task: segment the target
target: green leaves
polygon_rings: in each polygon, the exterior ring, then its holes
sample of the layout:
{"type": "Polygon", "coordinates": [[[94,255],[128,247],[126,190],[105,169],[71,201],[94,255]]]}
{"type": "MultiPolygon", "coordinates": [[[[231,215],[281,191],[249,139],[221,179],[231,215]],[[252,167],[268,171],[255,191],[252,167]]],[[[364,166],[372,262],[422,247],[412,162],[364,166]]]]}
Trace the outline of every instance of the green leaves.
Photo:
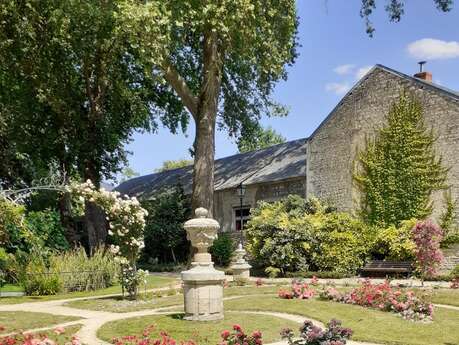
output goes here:
{"type": "Polygon", "coordinates": [[[358,159],[354,177],[362,192],[362,214],[365,220],[372,224],[378,224],[384,226],[394,225],[398,226],[401,221],[412,218],[423,219],[431,213],[432,207],[430,197],[433,191],[445,189],[447,170],[434,150],[435,134],[425,126],[422,105],[412,96],[402,93],[398,101],[393,104],[386,118],[387,124],[375,133],[374,139],[368,140],[366,149],[358,154],[358,159]]]}

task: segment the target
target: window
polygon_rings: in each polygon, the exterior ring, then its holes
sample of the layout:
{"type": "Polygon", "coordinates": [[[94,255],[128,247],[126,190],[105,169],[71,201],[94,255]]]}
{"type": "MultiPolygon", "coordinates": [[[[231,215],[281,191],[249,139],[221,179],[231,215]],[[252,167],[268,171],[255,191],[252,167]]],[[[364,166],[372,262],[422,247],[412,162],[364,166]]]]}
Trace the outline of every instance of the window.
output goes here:
{"type": "Polygon", "coordinates": [[[242,209],[240,207],[234,209],[235,228],[236,232],[241,230],[241,221],[244,228],[245,230],[246,226],[246,225],[250,218],[250,207],[248,206],[243,206],[242,209]]]}

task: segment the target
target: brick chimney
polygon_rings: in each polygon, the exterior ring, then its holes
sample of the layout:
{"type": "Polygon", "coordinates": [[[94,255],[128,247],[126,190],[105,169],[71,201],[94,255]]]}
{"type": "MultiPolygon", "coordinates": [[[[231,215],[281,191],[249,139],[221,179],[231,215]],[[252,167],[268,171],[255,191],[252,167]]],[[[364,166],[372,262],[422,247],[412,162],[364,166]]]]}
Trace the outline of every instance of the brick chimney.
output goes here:
{"type": "Polygon", "coordinates": [[[414,74],[414,77],[425,80],[425,81],[432,82],[432,74],[429,72],[423,71],[425,72],[421,72],[414,74]]]}
{"type": "Polygon", "coordinates": [[[418,63],[420,67],[420,71],[418,73],[414,74],[414,77],[417,78],[430,82],[432,82],[432,75],[430,72],[424,71],[423,70],[423,65],[426,64],[426,61],[421,61],[418,63]]]}

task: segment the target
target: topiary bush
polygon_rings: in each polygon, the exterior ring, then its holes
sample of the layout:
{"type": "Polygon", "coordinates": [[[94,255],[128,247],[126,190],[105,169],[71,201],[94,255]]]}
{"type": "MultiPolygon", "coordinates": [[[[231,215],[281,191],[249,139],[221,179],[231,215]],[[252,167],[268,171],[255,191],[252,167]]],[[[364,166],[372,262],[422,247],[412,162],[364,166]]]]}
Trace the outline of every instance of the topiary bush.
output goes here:
{"type": "Polygon", "coordinates": [[[217,238],[213,243],[213,244],[210,248],[210,252],[212,255],[213,261],[217,263],[217,265],[225,267],[229,265],[234,251],[234,243],[232,237],[227,233],[220,233],[217,238]]]}

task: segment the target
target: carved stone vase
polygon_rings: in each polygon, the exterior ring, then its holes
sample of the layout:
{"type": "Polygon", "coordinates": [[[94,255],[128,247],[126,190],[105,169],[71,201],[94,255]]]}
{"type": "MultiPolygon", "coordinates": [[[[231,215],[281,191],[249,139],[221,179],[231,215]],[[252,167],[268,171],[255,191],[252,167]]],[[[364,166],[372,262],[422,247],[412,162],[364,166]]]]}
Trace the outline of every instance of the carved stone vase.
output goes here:
{"type": "Polygon", "coordinates": [[[208,249],[217,237],[217,233],[220,227],[217,221],[208,217],[208,211],[203,208],[198,208],[195,212],[196,218],[190,220],[185,223],[184,227],[187,233],[187,238],[191,241],[192,246],[198,250],[194,256],[191,269],[181,272],[181,276],[184,287],[184,299],[185,319],[197,321],[210,321],[223,319],[223,290],[224,272],[215,270],[210,254],[208,253],[208,249]]]}

